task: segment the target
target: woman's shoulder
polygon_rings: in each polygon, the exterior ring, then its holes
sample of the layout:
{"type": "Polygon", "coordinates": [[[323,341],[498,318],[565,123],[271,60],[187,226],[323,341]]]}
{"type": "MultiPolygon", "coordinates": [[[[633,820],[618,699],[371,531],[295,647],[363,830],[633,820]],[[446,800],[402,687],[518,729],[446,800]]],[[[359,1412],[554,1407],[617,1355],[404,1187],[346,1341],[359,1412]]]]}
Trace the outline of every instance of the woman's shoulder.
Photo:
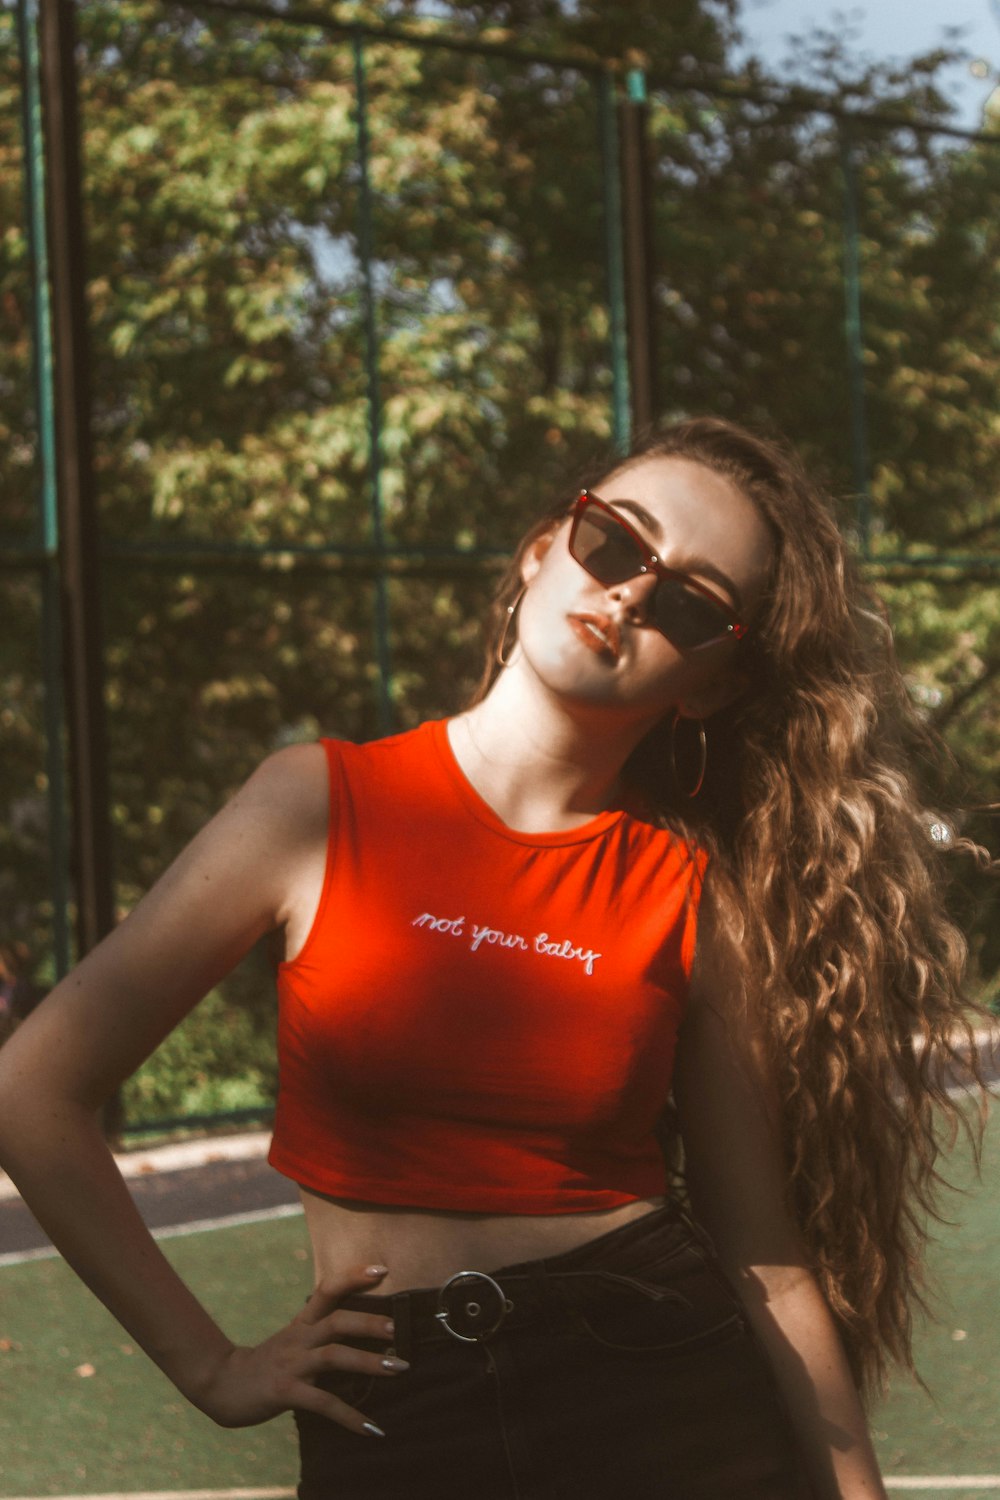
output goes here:
{"type": "Polygon", "coordinates": [[[415,767],[410,763],[427,755],[434,733],[428,723],[415,730],[360,743],[330,735],[314,741],[297,743],[276,750],[262,760],[246,784],[245,792],[254,798],[260,812],[281,821],[285,830],[311,837],[318,829],[325,829],[329,818],[331,794],[342,795],[346,784],[359,785],[384,768],[385,760],[399,761],[399,772],[407,778],[415,767]]]}
{"type": "Polygon", "coordinates": [[[322,741],[292,744],[269,754],[260,762],[246,783],[244,793],[251,801],[256,814],[280,828],[285,836],[310,838],[318,830],[325,829],[329,812],[327,753],[322,741]]]}
{"type": "Polygon", "coordinates": [[[273,751],[258,763],[251,779],[276,792],[280,791],[289,792],[306,784],[323,780],[327,761],[326,740],[320,739],[314,741],[294,743],[273,751]]]}

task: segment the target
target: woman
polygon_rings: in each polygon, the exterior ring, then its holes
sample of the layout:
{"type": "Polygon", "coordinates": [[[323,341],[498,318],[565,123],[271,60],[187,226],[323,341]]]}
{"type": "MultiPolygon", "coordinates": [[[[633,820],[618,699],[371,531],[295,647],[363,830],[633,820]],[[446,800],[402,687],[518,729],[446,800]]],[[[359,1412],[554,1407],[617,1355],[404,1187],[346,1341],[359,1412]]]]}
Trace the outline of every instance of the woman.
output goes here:
{"type": "Polygon", "coordinates": [[[798,464],[778,446],[706,418],[670,428],[528,533],[501,588],[495,655],[477,700],[459,717],[368,746],[295,746],[269,758],[114,934],[57,987],[0,1059],[2,1159],[62,1253],[190,1401],[222,1425],[249,1425],[295,1409],[302,1447],[301,1497],[570,1497],[669,1494],[677,1500],[884,1496],[861,1402],[890,1356],[910,1362],[909,1310],[918,1286],[921,1234],[913,1211],[929,1201],[936,1156],[934,1106],[956,1117],[933,1066],[970,1027],[958,988],[963,946],[935,895],[930,835],[905,773],[899,735],[908,711],[881,614],[852,576],[838,532],[798,464]],[[315,1288],[303,1311],[257,1348],[236,1348],[180,1282],[140,1222],[95,1123],[98,1106],[266,931],[282,933],[279,1105],[271,1160],[300,1183],[315,1259],[315,1288]],[[693,1223],[670,1188],[653,1128],[666,1119],[668,1151],[679,1136],[693,1223]]]}

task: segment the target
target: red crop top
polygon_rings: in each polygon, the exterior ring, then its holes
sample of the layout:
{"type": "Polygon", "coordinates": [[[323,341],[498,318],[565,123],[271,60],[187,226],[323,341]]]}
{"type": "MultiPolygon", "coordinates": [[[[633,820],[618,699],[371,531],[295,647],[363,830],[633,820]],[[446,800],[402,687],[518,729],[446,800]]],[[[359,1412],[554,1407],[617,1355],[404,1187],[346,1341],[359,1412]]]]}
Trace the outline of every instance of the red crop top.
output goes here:
{"type": "Polygon", "coordinates": [[[444,721],[362,746],[325,739],[330,781],[330,829],[326,873],[317,916],[300,955],[278,967],[280,1091],[270,1161],[280,1172],[325,1195],[387,1204],[496,1213],[554,1213],[603,1209],[666,1192],[665,1163],[652,1131],[669,1093],[676,1034],[685,1002],[705,855],[625,811],[608,811],[569,832],[523,833],[508,829],[462,775],[451,749],[444,721]]]}

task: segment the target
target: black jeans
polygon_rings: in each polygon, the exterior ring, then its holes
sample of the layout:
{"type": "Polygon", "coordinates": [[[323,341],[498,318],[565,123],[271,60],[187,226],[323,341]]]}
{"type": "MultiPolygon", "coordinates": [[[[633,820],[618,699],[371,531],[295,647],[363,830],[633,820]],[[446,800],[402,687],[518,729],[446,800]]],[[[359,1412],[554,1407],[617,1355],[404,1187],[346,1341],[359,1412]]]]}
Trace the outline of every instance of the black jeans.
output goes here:
{"type": "MultiPolygon", "coordinates": [[[[336,1374],[326,1384],[386,1431],[383,1439],[360,1436],[311,1413],[297,1412],[301,1459],[300,1500],[742,1500],[808,1500],[810,1493],[770,1368],[703,1233],[671,1203],[560,1256],[489,1271],[513,1303],[498,1329],[482,1342],[459,1343],[433,1316],[438,1294],[421,1290],[384,1297],[362,1294],[346,1302],[396,1318],[396,1351],[413,1364],[408,1372],[391,1378],[336,1374]]],[[[500,1315],[500,1303],[485,1282],[463,1285],[448,1321],[461,1331],[500,1315]]]]}

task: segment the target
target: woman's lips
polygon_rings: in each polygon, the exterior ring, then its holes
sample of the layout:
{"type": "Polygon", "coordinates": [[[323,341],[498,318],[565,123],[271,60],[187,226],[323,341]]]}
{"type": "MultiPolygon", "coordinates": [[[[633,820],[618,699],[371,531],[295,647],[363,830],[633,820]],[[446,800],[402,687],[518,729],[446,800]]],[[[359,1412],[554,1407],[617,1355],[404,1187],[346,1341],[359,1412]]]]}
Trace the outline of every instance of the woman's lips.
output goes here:
{"type": "Polygon", "coordinates": [[[580,641],[596,654],[608,657],[616,662],[620,655],[621,644],[619,627],[608,616],[592,613],[577,613],[567,616],[569,624],[580,641]]]}

